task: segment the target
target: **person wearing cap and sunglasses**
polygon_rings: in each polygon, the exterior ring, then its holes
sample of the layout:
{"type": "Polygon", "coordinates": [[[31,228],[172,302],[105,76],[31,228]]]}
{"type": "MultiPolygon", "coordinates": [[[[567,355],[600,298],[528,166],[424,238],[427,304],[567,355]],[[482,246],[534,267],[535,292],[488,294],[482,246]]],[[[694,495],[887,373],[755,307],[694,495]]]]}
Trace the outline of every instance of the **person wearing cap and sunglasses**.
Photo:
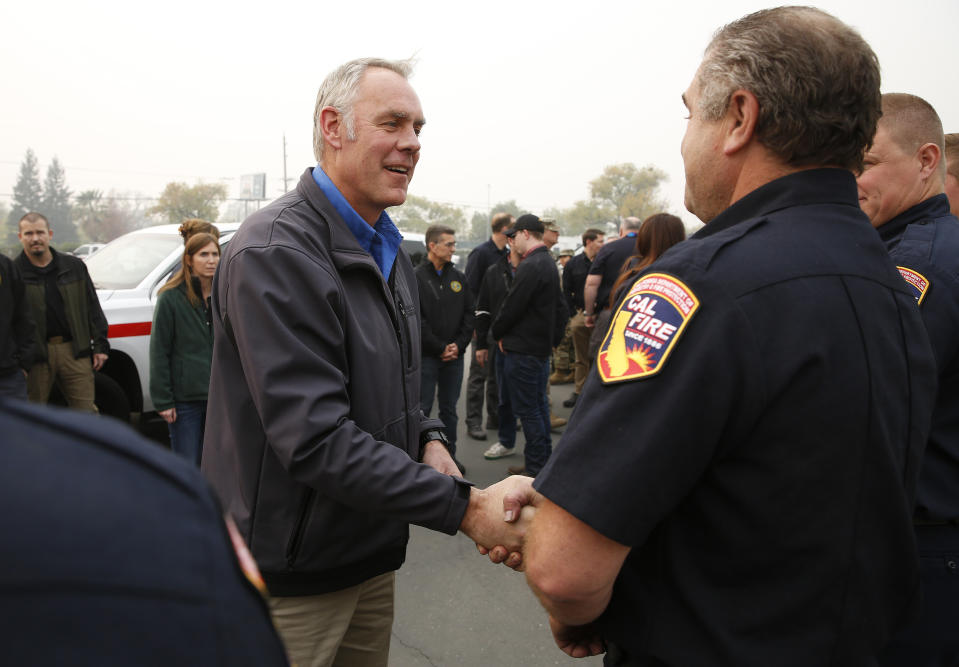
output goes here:
{"type": "MultiPolygon", "coordinates": [[[[562,338],[568,317],[554,261],[542,238],[545,228],[541,220],[533,214],[523,214],[507,232],[511,245],[520,255],[521,259],[512,283],[491,329],[501,354],[497,356],[497,376],[502,378],[501,400],[508,398],[513,411],[520,420],[526,440],[524,466],[508,468],[511,473],[535,476],[543,467],[551,454],[550,413],[547,397],[547,385],[549,374],[549,359],[553,348],[562,338]]],[[[500,442],[503,452],[499,458],[513,454],[515,442],[500,442]]]]}

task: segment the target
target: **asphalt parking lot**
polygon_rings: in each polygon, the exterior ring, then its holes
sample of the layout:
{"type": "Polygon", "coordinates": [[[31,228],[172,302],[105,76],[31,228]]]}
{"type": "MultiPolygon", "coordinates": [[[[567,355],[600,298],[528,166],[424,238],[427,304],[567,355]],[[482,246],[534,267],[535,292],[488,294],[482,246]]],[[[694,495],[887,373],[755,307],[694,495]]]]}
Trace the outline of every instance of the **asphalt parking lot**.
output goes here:
{"type": "MultiPolygon", "coordinates": [[[[524,575],[494,564],[478,554],[473,543],[461,534],[452,537],[413,526],[406,564],[397,573],[396,610],[389,664],[398,667],[455,666],[494,666],[602,665],[602,657],[576,660],[563,654],[553,643],[545,613],[526,585],[524,575]]],[[[482,488],[507,476],[507,467],[522,463],[521,454],[493,462],[483,459],[484,450],[496,440],[495,431],[487,431],[488,439],[483,442],[470,439],[465,432],[465,385],[458,406],[459,423],[457,449],[459,459],[467,469],[467,478],[482,488]]],[[[568,418],[570,410],[561,404],[572,392],[572,384],[551,387],[554,414],[568,418]]],[[[521,447],[524,437],[519,434],[516,449],[521,447]]],[[[554,447],[562,435],[553,434],[554,447]]]]}
{"type": "MultiPolygon", "coordinates": [[[[546,614],[527,586],[523,575],[480,556],[472,542],[462,534],[450,536],[412,525],[406,564],[397,572],[395,615],[389,665],[397,667],[508,666],[539,667],[576,664],[585,667],[602,664],[602,657],[576,660],[565,655],[553,643],[546,614]]],[[[521,464],[524,439],[521,431],[517,437],[517,455],[496,461],[486,461],[482,454],[496,439],[496,431],[487,431],[487,441],[476,441],[466,436],[465,417],[465,384],[458,405],[459,420],[457,455],[466,468],[466,477],[482,488],[508,476],[507,467],[521,464]]],[[[554,414],[568,418],[571,410],[561,404],[572,392],[572,384],[551,387],[554,414]]],[[[155,420],[146,428],[149,436],[169,446],[164,422],[155,420]]],[[[562,436],[553,433],[554,448],[562,436]]]]}

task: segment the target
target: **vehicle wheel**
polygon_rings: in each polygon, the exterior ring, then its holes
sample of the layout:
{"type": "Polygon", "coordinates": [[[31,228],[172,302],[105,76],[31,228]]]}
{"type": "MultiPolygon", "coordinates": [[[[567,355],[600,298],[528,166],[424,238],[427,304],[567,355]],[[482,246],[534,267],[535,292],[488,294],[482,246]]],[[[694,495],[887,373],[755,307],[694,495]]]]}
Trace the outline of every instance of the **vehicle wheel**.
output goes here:
{"type": "Polygon", "coordinates": [[[110,416],[128,423],[130,419],[130,402],[120,385],[110,377],[101,373],[95,373],[95,404],[101,414],[110,416]]]}

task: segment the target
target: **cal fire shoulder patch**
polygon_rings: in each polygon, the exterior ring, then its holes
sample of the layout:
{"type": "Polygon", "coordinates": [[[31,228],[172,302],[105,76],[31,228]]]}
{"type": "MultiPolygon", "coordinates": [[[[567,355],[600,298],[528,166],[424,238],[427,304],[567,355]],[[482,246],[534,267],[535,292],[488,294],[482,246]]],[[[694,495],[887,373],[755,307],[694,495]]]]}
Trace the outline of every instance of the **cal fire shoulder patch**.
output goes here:
{"type": "Polygon", "coordinates": [[[911,292],[918,302],[916,303],[921,305],[930,284],[927,278],[921,274],[907,267],[901,266],[896,266],[901,275],[909,287],[911,292]]]}
{"type": "Polygon", "coordinates": [[[638,379],[656,374],[661,370],[690,320],[701,304],[689,287],[674,277],[660,273],[651,273],[636,282],[614,312],[609,328],[597,356],[598,371],[603,382],[608,384],[638,379]]]}

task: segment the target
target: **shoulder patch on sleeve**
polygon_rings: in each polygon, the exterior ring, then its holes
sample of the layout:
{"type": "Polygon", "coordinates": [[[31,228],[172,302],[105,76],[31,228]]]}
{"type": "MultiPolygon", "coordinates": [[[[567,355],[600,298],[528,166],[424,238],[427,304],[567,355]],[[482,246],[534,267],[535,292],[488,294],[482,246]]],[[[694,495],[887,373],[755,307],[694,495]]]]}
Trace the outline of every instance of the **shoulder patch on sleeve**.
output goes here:
{"type": "Polygon", "coordinates": [[[689,287],[674,277],[660,273],[652,273],[644,276],[636,282],[615,310],[608,330],[597,356],[598,372],[603,382],[607,384],[633,380],[654,375],[661,370],[690,320],[701,304],[689,287]]]}
{"type": "Polygon", "coordinates": [[[917,300],[917,304],[921,305],[930,284],[927,278],[921,274],[907,267],[901,266],[897,266],[897,268],[910,289],[910,291],[917,300]]]}

